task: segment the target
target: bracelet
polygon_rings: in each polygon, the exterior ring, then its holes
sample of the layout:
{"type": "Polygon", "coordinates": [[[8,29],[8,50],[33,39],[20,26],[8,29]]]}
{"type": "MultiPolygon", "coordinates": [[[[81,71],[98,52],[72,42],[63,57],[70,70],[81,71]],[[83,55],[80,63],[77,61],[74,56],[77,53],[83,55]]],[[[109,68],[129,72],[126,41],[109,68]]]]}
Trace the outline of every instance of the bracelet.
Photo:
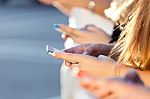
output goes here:
{"type": "Polygon", "coordinates": [[[89,0],[88,7],[89,10],[93,11],[96,5],[96,2],[93,0],[89,0]]]}

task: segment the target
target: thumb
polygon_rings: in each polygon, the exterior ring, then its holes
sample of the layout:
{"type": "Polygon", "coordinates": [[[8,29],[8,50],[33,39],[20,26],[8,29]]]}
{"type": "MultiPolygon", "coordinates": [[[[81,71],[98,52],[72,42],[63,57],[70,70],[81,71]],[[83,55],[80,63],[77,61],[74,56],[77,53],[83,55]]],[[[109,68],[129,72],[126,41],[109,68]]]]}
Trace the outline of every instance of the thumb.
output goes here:
{"type": "Polygon", "coordinates": [[[124,80],[134,83],[141,84],[143,85],[144,84],[140,77],[135,70],[132,70],[124,76],[124,80]]]}
{"type": "Polygon", "coordinates": [[[93,57],[98,57],[100,52],[100,49],[97,48],[100,47],[94,44],[91,45],[86,48],[86,49],[83,54],[86,55],[95,56],[93,57]]]}

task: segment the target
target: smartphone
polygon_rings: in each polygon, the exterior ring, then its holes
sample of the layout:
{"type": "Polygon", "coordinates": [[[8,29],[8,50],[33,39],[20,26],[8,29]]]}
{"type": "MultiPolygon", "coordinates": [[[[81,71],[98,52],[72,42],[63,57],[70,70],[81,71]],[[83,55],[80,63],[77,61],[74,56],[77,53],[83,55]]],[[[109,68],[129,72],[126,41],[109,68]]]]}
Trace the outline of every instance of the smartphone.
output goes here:
{"type": "MultiPolygon", "coordinates": [[[[63,52],[63,51],[55,48],[51,46],[47,45],[46,48],[47,55],[48,53],[50,56],[51,53],[58,52],[63,52]]],[[[68,61],[72,64],[78,64],[78,62],[72,62],[68,61]]],[[[67,61],[67,60],[66,59],[66,61],[67,61]]]]}
{"type": "Polygon", "coordinates": [[[51,46],[47,45],[46,47],[46,51],[48,55],[49,54],[56,52],[62,52],[62,51],[55,48],[51,46]]]}

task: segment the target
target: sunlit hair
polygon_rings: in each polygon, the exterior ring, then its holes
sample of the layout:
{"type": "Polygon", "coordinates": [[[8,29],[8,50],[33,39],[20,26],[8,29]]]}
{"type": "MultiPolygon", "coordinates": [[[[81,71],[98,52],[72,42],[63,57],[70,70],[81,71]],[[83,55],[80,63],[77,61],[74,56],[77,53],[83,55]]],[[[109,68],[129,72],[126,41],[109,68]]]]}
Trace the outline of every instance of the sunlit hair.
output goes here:
{"type": "Polygon", "coordinates": [[[123,24],[130,11],[131,11],[134,4],[134,2],[138,1],[136,0],[113,0],[113,2],[111,4],[110,8],[105,10],[105,12],[106,16],[116,23],[123,24]]]}
{"type": "Polygon", "coordinates": [[[119,63],[123,63],[129,65],[134,66],[137,68],[144,70],[150,70],[150,0],[139,0],[135,7],[134,7],[133,11],[128,20],[128,22],[125,28],[121,34],[120,38],[117,43],[113,49],[111,53],[113,55],[119,53],[118,61],[119,63]]]}

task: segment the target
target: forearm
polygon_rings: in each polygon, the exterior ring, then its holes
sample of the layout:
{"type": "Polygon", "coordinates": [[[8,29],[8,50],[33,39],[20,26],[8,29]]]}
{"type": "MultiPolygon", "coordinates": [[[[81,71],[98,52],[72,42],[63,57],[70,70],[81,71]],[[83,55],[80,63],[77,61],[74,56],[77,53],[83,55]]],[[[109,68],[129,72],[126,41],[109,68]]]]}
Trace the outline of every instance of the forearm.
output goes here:
{"type": "MultiPolygon", "coordinates": [[[[81,1],[77,0],[72,1],[74,0],[56,0],[53,2],[53,6],[54,6],[62,12],[68,15],[69,15],[71,10],[72,10],[73,7],[80,7],[88,9],[89,1],[90,0],[79,0],[81,1]]],[[[96,3],[95,7],[93,9],[94,12],[100,15],[105,16],[104,11],[105,9],[109,8],[110,4],[111,4],[112,0],[94,0],[96,3]]]]}
{"type": "Polygon", "coordinates": [[[87,8],[88,2],[87,1],[89,0],[80,0],[82,1],[76,0],[54,0],[52,5],[54,6],[63,13],[68,16],[70,16],[70,13],[73,7],[80,7],[87,8]]]}
{"type": "Polygon", "coordinates": [[[105,16],[104,11],[105,10],[109,8],[112,1],[113,0],[95,0],[96,4],[94,9],[93,9],[95,13],[99,14],[100,15],[105,16]]]}

